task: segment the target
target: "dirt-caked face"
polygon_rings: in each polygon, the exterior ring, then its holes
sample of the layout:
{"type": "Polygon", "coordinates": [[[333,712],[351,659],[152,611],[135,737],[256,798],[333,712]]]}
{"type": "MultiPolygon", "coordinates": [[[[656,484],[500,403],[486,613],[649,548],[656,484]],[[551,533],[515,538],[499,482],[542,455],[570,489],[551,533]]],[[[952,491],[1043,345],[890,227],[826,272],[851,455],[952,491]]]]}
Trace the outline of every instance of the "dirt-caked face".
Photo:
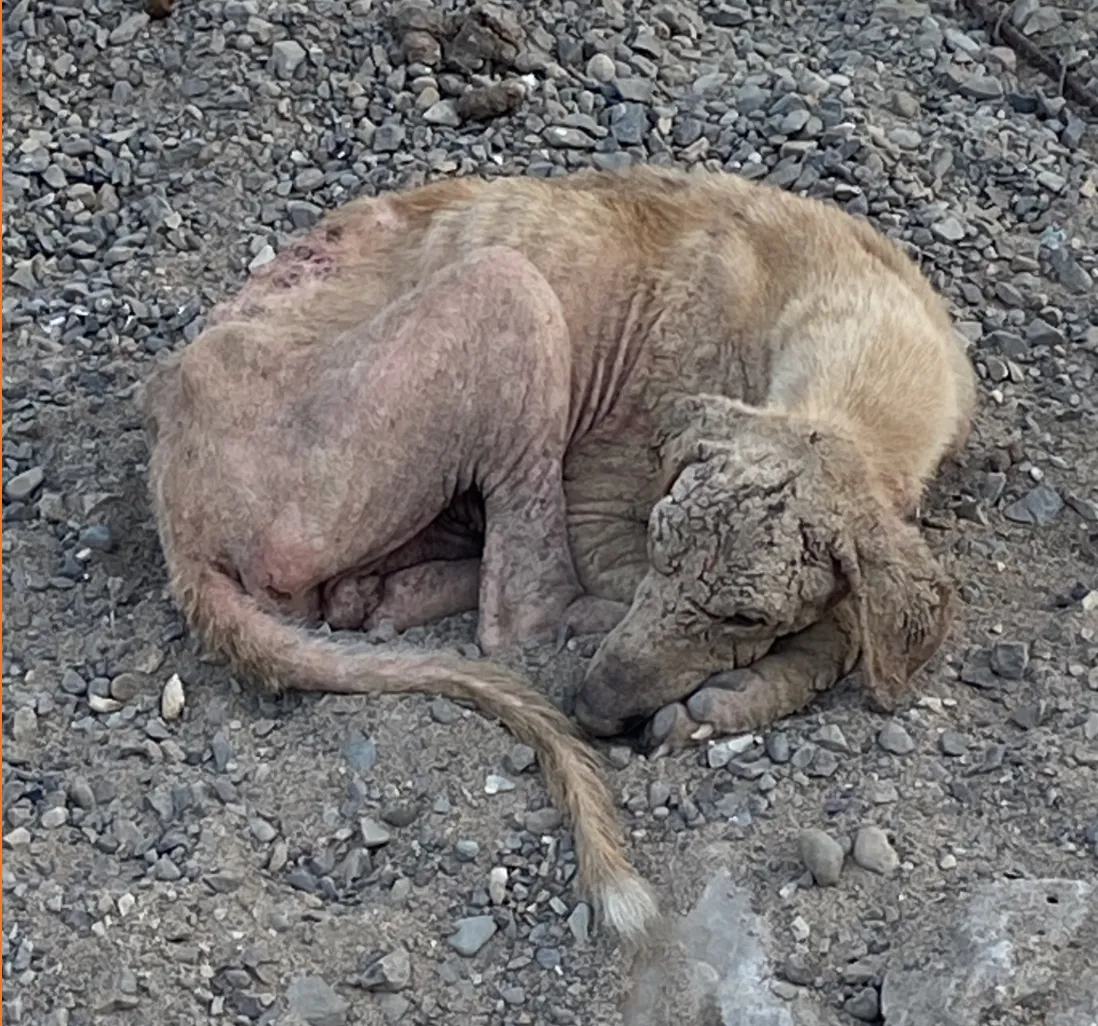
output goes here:
{"type": "Polygon", "coordinates": [[[778,637],[797,632],[817,621],[843,592],[844,583],[825,539],[811,519],[809,472],[777,456],[764,457],[755,465],[745,465],[729,453],[688,466],[650,515],[648,533],[650,568],[626,617],[607,637],[591,663],[575,709],[578,719],[589,729],[601,735],[615,734],[667,704],[687,697],[715,673],[745,666],[762,657],[778,637]]]}

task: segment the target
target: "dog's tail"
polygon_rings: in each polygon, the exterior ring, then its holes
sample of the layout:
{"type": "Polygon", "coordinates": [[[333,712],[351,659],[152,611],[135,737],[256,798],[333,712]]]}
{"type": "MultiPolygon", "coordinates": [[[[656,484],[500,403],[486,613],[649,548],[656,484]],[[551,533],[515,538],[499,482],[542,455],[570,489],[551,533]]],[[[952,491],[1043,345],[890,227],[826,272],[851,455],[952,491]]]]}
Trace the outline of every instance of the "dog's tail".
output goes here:
{"type": "Polygon", "coordinates": [[[209,645],[228,656],[237,670],[275,692],[286,688],[341,694],[427,693],[470,702],[499,720],[521,741],[536,749],[554,803],[569,813],[577,845],[580,882],[604,920],[627,939],[641,940],[659,913],[653,891],[627,860],[612,796],[598,769],[595,752],[581,739],[569,719],[518,675],[495,663],[468,661],[450,653],[396,653],[380,651],[365,643],[345,643],[320,636],[268,614],[230,577],[209,566],[194,568],[193,574],[174,574],[173,587],[187,619],[209,645]]]}

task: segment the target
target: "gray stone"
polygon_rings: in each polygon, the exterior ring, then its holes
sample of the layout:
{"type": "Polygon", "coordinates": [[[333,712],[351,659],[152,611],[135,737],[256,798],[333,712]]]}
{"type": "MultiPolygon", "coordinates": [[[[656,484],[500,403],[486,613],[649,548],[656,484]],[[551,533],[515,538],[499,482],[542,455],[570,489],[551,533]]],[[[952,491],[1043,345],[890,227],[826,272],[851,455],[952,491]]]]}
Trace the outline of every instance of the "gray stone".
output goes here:
{"type": "Polygon", "coordinates": [[[975,75],[962,82],[959,86],[959,92],[963,95],[978,100],[989,100],[1001,98],[1005,91],[1002,83],[999,79],[986,75],[975,75]]]}
{"type": "Polygon", "coordinates": [[[423,113],[423,117],[428,123],[444,127],[460,127],[462,119],[457,110],[456,100],[450,99],[442,99],[433,104],[423,113]]]}
{"type": "Polygon", "coordinates": [[[552,832],[560,827],[562,822],[562,815],[558,810],[552,807],[546,808],[526,813],[524,817],[525,828],[530,832],[538,835],[552,832]]]}
{"type": "Polygon", "coordinates": [[[867,1022],[874,1022],[879,1016],[879,996],[877,990],[873,987],[865,987],[844,1003],[844,1010],[854,1018],[867,1022]]]}
{"type": "Polygon", "coordinates": [[[1063,145],[1072,150],[1079,148],[1087,131],[1087,123],[1078,117],[1069,113],[1066,124],[1061,135],[1061,141],[1063,145]]]}
{"type": "Polygon", "coordinates": [[[947,728],[939,735],[939,746],[943,754],[952,757],[961,757],[968,751],[968,740],[955,729],[947,728]]]}
{"type": "Polygon", "coordinates": [[[931,231],[940,239],[947,242],[957,242],[965,237],[966,228],[958,218],[949,216],[931,226],[931,231]]]}
{"type": "Polygon", "coordinates": [[[906,128],[898,127],[891,130],[888,134],[888,138],[898,147],[905,150],[917,150],[922,143],[922,138],[919,132],[906,128]]]}
{"type": "Polygon", "coordinates": [[[840,727],[834,724],[824,724],[813,734],[811,739],[820,746],[830,751],[842,754],[850,753],[850,747],[840,727]]]}
{"type": "Polygon", "coordinates": [[[635,51],[655,59],[661,57],[663,53],[663,46],[655,35],[650,31],[642,29],[638,31],[632,43],[632,47],[635,51]]]}
{"type": "Polygon", "coordinates": [[[411,961],[408,952],[402,947],[398,947],[370,965],[362,975],[361,982],[366,989],[393,993],[406,989],[411,981],[411,961]]]}
{"type": "Polygon", "coordinates": [[[293,184],[295,190],[301,192],[311,192],[323,185],[325,178],[324,172],[318,168],[312,167],[302,169],[295,177],[293,184]]]}
{"type": "Polygon", "coordinates": [[[648,119],[647,108],[639,103],[622,102],[609,107],[608,114],[610,131],[616,141],[622,145],[639,145],[648,131],[648,119]]]}
{"type": "Polygon", "coordinates": [[[877,738],[878,744],[885,750],[896,755],[906,755],[913,751],[915,747],[914,741],[903,726],[895,720],[890,720],[880,731],[877,738]]]}
{"type": "Polygon", "coordinates": [[[1098,888],[1091,880],[1019,879],[984,883],[965,901],[955,901],[942,906],[949,918],[914,917],[914,935],[894,937],[881,991],[881,1011],[888,1026],[1006,1021],[1025,1009],[1025,1018],[1049,1026],[1084,1026],[1098,1018],[1098,973],[1094,973],[1094,952],[1098,943],[1098,888]]]}
{"type": "Polygon", "coordinates": [[[543,138],[548,145],[556,148],[569,149],[594,149],[595,141],[591,136],[579,129],[558,125],[554,125],[546,128],[543,133],[543,138]]]}
{"type": "Polygon", "coordinates": [[[536,761],[536,751],[531,747],[521,743],[513,744],[504,759],[504,766],[511,773],[518,775],[533,767],[536,761]]]}
{"type": "Polygon", "coordinates": [[[1040,6],[1026,19],[1022,30],[1025,35],[1031,36],[1050,31],[1060,26],[1063,22],[1062,14],[1053,6],[1040,6]]]}
{"type": "Polygon", "coordinates": [[[313,203],[302,200],[289,200],[287,204],[287,213],[295,229],[303,229],[311,227],[318,221],[323,211],[321,207],[313,203]]]}
{"type": "Polygon", "coordinates": [[[11,732],[13,740],[20,743],[32,740],[37,735],[38,729],[37,716],[34,709],[29,706],[22,706],[16,710],[12,719],[11,732]]]}
{"type": "Polygon", "coordinates": [[[459,839],[454,846],[454,854],[457,859],[462,862],[470,862],[475,861],[479,853],[480,848],[479,844],[475,840],[467,839],[459,839]]]}
{"type": "Polygon", "coordinates": [[[613,80],[616,74],[616,67],[612,58],[602,53],[596,53],[591,57],[586,66],[586,76],[600,83],[608,83],[613,80]]]}
{"type": "Polygon", "coordinates": [[[1067,248],[1062,247],[1052,251],[1049,258],[1052,270],[1060,284],[1073,293],[1080,294],[1087,294],[1093,291],[1094,283],[1090,275],[1067,248]]]}
{"type": "Polygon", "coordinates": [[[128,15],[110,33],[108,38],[111,45],[120,45],[132,42],[140,31],[148,25],[150,20],[148,14],[142,11],[128,15]]]}
{"type": "Polygon", "coordinates": [[[1038,316],[1026,327],[1025,340],[1033,345],[1063,345],[1065,340],[1063,332],[1038,316]]]}
{"type": "Polygon", "coordinates": [[[1045,170],[1038,173],[1036,177],[1037,182],[1043,188],[1054,193],[1060,193],[1067,184],[1067,180],[1064,176],[1049,170],[1045,170]]]}
{"type": "Polygon", "coordinates": [[[765,746],[767,755],[773,763],[780,765],[789,762],[792,754],[788,737],[783,731],[773,731],[765,736],[765,746]]]}
{"type": "Polygon", "coordinates": [[[391,834],[387,827],[372,817],[362,817],[359,824],[362,841],[367,849],[384,846],[390,842],[391,834]]]}
{"type": "Polygon", "coordinates": [[[449,725],[460,719],[462,714],[459,706],[447,699],[437,698],[432,701],[429,706],[429,713],[435,722],[445,725],[449,725]]]}
{"type": "Polygon", "coordinates": [[[874,825],[860,827],[856,836],[853,849],[853,857],[856,863],[869,871],[886,876],[892,875],[899,866],[899,858],[888,839],[884,830],[874,825]]]}
{"type": "Polygon", "coordinates": [[[497,932],[498,928],[493,916],[483,915],[460,919],[455,924],[456,930],[448,939],[449,945],[463,957],[474,957],[497,932]]]}
{"type": "Polygon", "coordinates": [[[347,1020],[350,1003],[337,993],[331,986],[318,976],[305,976],[294,979],[287,989],[286,996],[289,1013],[298,1017],[310,1026],[344,1026],[347,1020]]]}
{"type": "Polygon", "coordinates": [[[377,751],[376,742],[364,736],[356,730],[352,730],[349,735],[343,747],[343,755],[354,769],[360,772],[367,772],[373,768],[377,759],[377,751]]]}
{"type": "Polygon", "coordinates": [[[708,16],[714,25],[723,28],[737,28],[750,22],[752,18],[751,11],[743,7],[726,4],[721,4],[718,9],[708,16]]]}
{"type": "Polygon", "coordinates": [[[579,902],[568,918],[567,925],[577,944],[582,946],[588,942],[591,919],[591,908],[586,902],[579,902]]]}
{"type": "Polygon", "coordinates": [[[1065,497],[1066,503],[1078,516],[1088,523],[1094,524],[1098,524],[1098,504],[1081,496],[1075,495],[1069,495],[1065,497]]]}
{"type": "Polygon", "coordinates": [[[1023,496],[1003,509],[1003,516],[1012,522],[1043,527],[1049,526],[1059,518],[1064,506],[1063,500],[1056,490],[1042,483],[1023,496]]]}
{"type": "Polygon", "coordinates": [[[720,741],[710,746],[706,752],[707,762],[710,768],[716,769],[724,767],[734,758],[749,750],[754,745],[754,737],[750,734],[746,734],[720,741]]]}
{"type": "Polygon", "coordinates": [[[613,91],[617,99],[626,102],[645,104],[651,103],[653,96],[653,84],[650,80],[640,77],[631,77],[622,79],[615,79],[613,85],[613,91]]]}
{"type": "Polygon", "coordinates": [[[806,829],[798,833],[798,850],[802,860],[812,875],[816,883],[821,886],[834,886],[840,879],[844,858],[844,850],[839,843],[824,831],[817,829],[806,829]]]}
{"type": "Polygon", "coordinates": [[[388,153],[395,152],[401,148],[404,143],[406,134],[405,128],[400,124],[389,122],[378,127],[374,135],[372,146],[374,151],[378,153],[388,153]]]}
{"type": "Polygon", "coordinates": [[[68,798],[72,804],[85,811],[93,809],[96,805],[96,800],[92,789],[87,780],[81,777],[76,777],[68,787],[68,798]]]}
{"type": "Polygon", "coordinates": [[[40,818],[40,824],[45,829],[55,829],[65,824],[68,820],[68,810],[63,807],[54,807],[45,811],[40,818]]]}
{"type": "Polygon", "coordinates": [[[290,78],[306,56],[306,51],[296,40],[280,40],[272,45],[272,54],[273,68],[276,75],[281,78],[290,78]]]}
{"type": "Polygon", "coordinates": [[[1019,680],[1023,678],[1029,661],[1029,648],[1025,642],[1008,641],[998,643],[993,646],[990,653],[990,667],[997,676],[1011,680],[1019,680]]]}
{"type": "Polygon", "coordinates": [[[411,1001],[399,994],[383,993],[378,996],[378,1004],[386,1023],[396,1023],[401,1021],[411,1007],[411,1001]]]}
{"type": "Polygon", "coordinates": [[[743,86],[736,94],[734,101],[734,107],[740,114],[748,114],[765,106],[770,102],[771,92],[757,85],[749,83],[743,86]]]}
{"type": "Polygon", "coordinates": [[[4,487],[4,493],[7,498],[14,501],[23,501],[29,498],[38,488],[44,480],[44,471],[42,467],[38,466],[29,469],[10,478],[4,487]]]}

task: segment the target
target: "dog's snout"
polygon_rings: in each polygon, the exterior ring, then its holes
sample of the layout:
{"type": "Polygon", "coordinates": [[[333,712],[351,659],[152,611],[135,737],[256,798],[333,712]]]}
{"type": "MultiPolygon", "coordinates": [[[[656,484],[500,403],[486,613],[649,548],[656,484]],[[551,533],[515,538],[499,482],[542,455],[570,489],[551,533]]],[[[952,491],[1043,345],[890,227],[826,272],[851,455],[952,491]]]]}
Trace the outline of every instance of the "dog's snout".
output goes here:
{"type": "Polygon", "coordinates": [[[621,733],[623,726],[622,720],[602,715],[592,707],[583,693],[577,696],[574,711],[575,717],[582,727],[596,737],[609,737],[621,733]]]}
{"type": "Polygon", "coordinates": [[[583,686],[577,698],[575,713],[577,719],[588,731],[597,736],[610,736],[621,732],[626,718],[632,711],[629,696],[633,689],[632,675],[628,667],[615,655],[611,654],[597,658],[590,668],[583,686]]]}

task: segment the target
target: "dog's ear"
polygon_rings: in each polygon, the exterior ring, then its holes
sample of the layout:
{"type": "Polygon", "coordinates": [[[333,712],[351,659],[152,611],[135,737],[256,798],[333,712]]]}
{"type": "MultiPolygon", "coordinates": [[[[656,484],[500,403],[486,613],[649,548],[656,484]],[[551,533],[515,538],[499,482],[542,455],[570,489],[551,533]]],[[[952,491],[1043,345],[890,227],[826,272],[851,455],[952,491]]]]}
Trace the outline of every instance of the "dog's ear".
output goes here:
{"type": "Polygon", "coordinates": [[[948,631],[956,604],[953,586],[916,527],[881,509],[876,516],[846,523],[833,553],[849,588],[857,613],[865,686],[878,711],[891,712],[910,687],[910,680],[937,651],[948,631]]]}
{"type": "Polygon", "coordinates": [[[704,462],[719,453],[728,451],[730,443],[746,418],[756,415],[752,407],[724,396],[708,394],[678,396],[666,412],[663,421],[663,430],[658,449],[661,492],[665,495],[684,470],[692,464],[704,462]]]}

